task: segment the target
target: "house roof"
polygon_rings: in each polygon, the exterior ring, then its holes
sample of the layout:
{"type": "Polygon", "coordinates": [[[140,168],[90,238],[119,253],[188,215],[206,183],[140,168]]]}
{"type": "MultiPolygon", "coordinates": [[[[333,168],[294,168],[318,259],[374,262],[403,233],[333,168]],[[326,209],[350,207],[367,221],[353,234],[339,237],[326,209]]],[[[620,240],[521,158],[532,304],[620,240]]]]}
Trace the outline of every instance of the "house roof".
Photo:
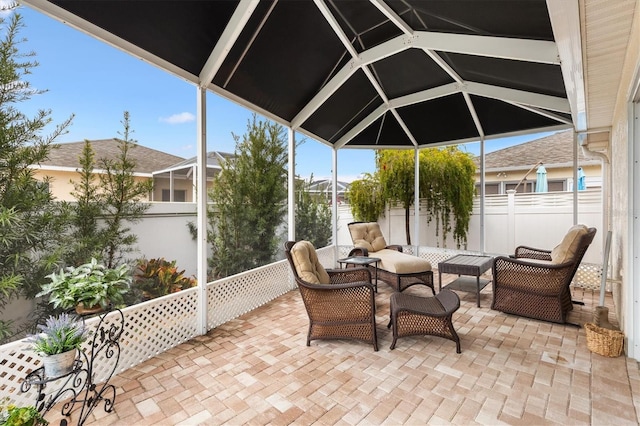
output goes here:
{"type": "Polygon", "coordinates": [[[424,147],[574,127],[585,130],[579,119],[584,113],[583,94],[573,89],[582,87],[581,57],[570,52],[579,14],[576,2],[533,0],[429,0],[273,1],[235,0],[167,2],[104,0],[87,2],[75,0],[23,0],[25,4],[207,90],[220,95],[334,148],[381,148],[424,147]]]}
{"type": "MultiPolygon", "coordinates": [[[[184,158],[136,144],[134,148],[130,151],[130,156],[136,163],[135,173],[151,173],[156,170],[163,169],[184,160],[184,158]]],[[[69,168],[74,170],[80,168],[79,160],[86,142],[77,142],[53,144],[48,159],[40,163],[41,168],[56,167],[69,168]]],[[[102,139],[100,140],[90,140],[93,151],[94,150],[96,163],[102,159],[114,159],[120,154],[117,139],[102,139]]],[[[96,169],[101,168],[96,164],[96,169]]]]}
{"type": "MultiPolygon", "coordinates": [[[[560,132],[528,142],[501,149],[485,154],[485,166],[486,170],[514,169],[529,169],[540,161],[544,164],[546,168],[553,167],[567,167],[573,165],[573,132],[570,130],[560,132]]],[[[599,160],[595,159],[591,159],[584,156],[582,149],[578,148],[578,160],[579,164],[599,164],[599,160]]],[[[475,157],[476,166],[479,168],[480,162],[480,157],[475,157]]]]}

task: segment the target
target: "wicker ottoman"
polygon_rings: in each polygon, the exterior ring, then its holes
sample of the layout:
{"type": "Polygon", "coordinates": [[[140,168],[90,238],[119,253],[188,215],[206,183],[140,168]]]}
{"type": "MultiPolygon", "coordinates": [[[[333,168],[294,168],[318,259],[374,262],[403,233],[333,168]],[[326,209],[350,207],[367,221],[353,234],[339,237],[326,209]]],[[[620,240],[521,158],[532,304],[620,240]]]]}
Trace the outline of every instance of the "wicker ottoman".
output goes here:
{"type": "Polygon", "coordinates": [[[394,349],[398,338],[416,335],[431,335],[445,338],[456,342],[456,352],[461,354],[460,341],[452,322],[452,314],[459,309],[460,303],[458,295],[450,290],[444,289],[435,296],[431,297],[424,297],[401,293],[392,293],[390,300],[390,321],[388,327],[393,327],[393,340],[390,349],[394,349]]]}

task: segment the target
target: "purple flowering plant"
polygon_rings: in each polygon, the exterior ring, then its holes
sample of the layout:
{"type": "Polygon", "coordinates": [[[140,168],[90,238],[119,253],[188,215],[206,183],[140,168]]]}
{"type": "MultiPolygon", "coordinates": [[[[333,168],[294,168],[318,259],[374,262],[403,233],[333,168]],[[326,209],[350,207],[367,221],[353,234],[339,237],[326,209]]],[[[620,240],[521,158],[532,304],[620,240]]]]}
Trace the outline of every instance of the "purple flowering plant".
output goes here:
{"type": "Polygon", "coordinates": [[[41,332],[35,335],[28,337],[33,349],[37,353],[43,355],[51,355],[63,353],[75,349],[79,349],[84,341],[89,337],[89,332],[82,321],[78,320],[76,316],[67,313],[63,313],[58,316],[50,316],[46,321],[44,325],[40,324],[37,327],[41,332]]]}

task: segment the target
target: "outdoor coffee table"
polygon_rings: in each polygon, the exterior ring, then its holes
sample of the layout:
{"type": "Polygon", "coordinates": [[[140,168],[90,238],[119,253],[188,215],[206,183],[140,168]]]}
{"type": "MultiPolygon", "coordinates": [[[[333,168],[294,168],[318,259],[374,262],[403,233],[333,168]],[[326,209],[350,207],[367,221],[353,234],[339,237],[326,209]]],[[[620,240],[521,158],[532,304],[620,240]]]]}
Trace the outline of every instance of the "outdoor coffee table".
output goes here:
{"type": "Polygon", "coordinates": [[[376,257],[354,256],[345,258],[339,259],[337,260],[340,265],[345,264],[351,264],[361,266],[367,266],[371,264],[375,264],[375,270],[374,289],[377,294],[377,285],[378,273],[377,275],[378,267],[378,263],[382,260],[376,257]]]}
{"type": "Polygon", "coordinates": [[[442,290],[442,273],[458,274],[460,277],[444,287],[453,290],[459,290],[467,292],[476,293],[477,297],[477,306],[480,307],[480,292],[492,280],[482,279],[479,277],[493,265],[493,258],[489,256],[465,255],[457,255],[438,264],[439,280],[439,290],[442,290]]]}

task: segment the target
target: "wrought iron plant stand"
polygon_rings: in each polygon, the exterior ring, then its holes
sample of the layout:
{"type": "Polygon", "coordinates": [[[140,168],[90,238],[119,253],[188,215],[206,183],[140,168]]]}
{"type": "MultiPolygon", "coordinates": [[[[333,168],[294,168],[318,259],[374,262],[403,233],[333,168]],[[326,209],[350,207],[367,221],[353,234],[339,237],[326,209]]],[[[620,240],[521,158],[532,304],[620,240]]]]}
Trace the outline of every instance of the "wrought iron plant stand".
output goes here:
{"type": "MultiPolygon", "coordinates": [[[[28,392],[32,386],[37,386],[37,398],[36,407],[39,412],[44,415],[58,403],[69,398],[63,405],[61,411],[64,416],[69,417],[79,403],[80,408],[77,424],[82,426],[92,411],[103,401],[105,412],[112,412],[115,403],[116,391],[115,386],[109,383],[117,367],[121,351],[119,340],[124,330],[125,322],[124,315],[120,309],[114,309],[101,314],[99,322],[91,341],[90,353],[84,350],[79,350],[71,372],[59,377],[46,377],[44,367],[38,368],[27,375],[21,386],[21,392],[28,392]],[[99,359],[101,377],[106,371],[107,377],[96,384],[96,363],[99,359]],[[63,384],[47,395],[46,386],[58,381],[63,384]]],[[[61,420],[60,424],[64,426],[69,423],[66,418],[61,420]]]]}

